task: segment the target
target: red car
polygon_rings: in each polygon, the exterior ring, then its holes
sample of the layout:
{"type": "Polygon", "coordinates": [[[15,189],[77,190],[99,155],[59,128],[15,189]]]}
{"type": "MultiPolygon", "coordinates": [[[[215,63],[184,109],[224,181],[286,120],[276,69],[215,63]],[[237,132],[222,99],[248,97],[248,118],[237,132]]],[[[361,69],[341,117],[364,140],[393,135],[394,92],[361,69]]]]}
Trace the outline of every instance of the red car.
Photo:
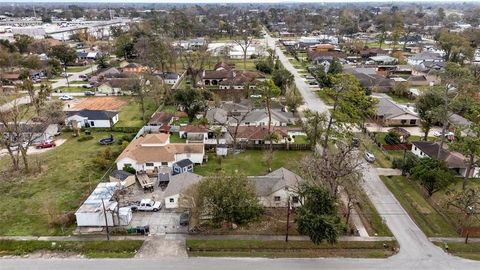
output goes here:
{"type": "Polygon", "coordinates": [[[38,149],[51,148],[56,146],[55,141],[51,140],[47,141],[45,141],[41,143],[36,145],[37,150],[38,149]]]}

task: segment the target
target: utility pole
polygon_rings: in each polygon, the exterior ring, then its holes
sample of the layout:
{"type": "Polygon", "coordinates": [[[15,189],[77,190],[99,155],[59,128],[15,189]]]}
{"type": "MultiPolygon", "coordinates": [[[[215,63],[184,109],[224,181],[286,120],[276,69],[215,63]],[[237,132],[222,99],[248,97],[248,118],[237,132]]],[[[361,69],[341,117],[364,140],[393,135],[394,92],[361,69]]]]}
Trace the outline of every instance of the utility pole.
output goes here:
{"type": "Polygon", "coordinates": [[[288,200],[287,203],[287,219],[286,232],[286,236],[285,241],[288,242],[289,233],[289,229],[290,223],[289,225],[290,219],[290,195],[287,200],[288,200]]]}
{"type": "Polygon", "coordinates": [[[107,220],[106,210],[104,202],[104,200],[102,197],[102,203],[104,215],[105,223],[106,230],[107,236],[107,240],[110,240],[109,235],[108,218],[107,220]]]}

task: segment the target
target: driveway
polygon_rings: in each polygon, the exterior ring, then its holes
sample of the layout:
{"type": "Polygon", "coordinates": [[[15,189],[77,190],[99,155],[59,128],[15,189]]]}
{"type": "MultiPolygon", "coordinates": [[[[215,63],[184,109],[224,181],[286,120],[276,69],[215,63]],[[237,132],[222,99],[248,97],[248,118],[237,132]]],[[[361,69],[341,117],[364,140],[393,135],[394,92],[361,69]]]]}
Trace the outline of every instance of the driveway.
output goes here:
{"type": "Polygon", "coordinates": [[[135,256],[135,258],[140,258],[144,259],[148,258],[171,257],[181,257],[186,258],[187,256],[185,240],[185,235],[164,235],[162,236],[152,236],[147,238],[142,246],[135,256]]]}
{"type": "MultiPolygon", "coordinates": [[[[68,82],[77,81],[83,80],[79,77],[82,75],[86,75],[96,71],[97,69],[97,65],[93,65],[91,68],[90,66],[84,70],[80,72],[72,73],[67,73],[72,75],[68,77],[68,82]]],[[[66,78],[62,78],[56,81],[57,82],[52,83],[52,89],[55,89],[64,86],[68,86],[66,78]]]]}
{"type": "MultiPolygon", "coordinates": [[[[366,129],[370,132],[388,132],[389,130],[393,128],[394,127],[386,127],[373,123],[370,122],[365,124],[366,129]]],[[[423,137],[424,133],[421,127],[413,126],[415,127],[401,127],[404,129],[408,131],[411,135],[423,137]]],[[[442,127],[432,127],[432,128],[429,132],[429,136],[433,136],[433,133],[436,131],[440,132],[442,131],[442,127]]]]}
{"type": "Polygon", "coordinates": [[[139,226],[143,226],[148,225],[150,228],[150,235],[162,235],[168,233],[186,233],[188,229],[186,226],[180,226],[179,223],[180,217],[180,213],[168,212],[163,210],[158,212],[137,212],[133,213],[133,217],[131,222],[129,226],[134,227],[139,226]]]}
{"type": "MultiPolygon", "coordinates": [[[[56,145],[55,147],[40,149],[35,148],[34,146],[30,146],[27,151],[27,155],[35,154],[39,154],[47,152],[58,147],[64,143],[65,143],[66,139],[60,139],[55,141],[56,145]]],[[[0,149],[0,157],[8,154],[8,150],[6,149],[0,149]]]]}

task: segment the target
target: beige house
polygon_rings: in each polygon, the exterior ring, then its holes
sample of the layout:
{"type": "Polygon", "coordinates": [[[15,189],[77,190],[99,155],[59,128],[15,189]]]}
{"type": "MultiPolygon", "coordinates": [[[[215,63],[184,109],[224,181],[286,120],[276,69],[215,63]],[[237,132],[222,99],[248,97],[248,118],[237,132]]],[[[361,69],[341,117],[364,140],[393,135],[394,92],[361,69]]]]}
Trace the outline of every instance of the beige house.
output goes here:
{"type": "Polygon", "coordinates": [[[378,102],[376,105],[376,113],[373,120],[384,126],[420,126],[420,119],[415,113],[404,108],[397,104],[389,98],[378,98],[378,102]]]}

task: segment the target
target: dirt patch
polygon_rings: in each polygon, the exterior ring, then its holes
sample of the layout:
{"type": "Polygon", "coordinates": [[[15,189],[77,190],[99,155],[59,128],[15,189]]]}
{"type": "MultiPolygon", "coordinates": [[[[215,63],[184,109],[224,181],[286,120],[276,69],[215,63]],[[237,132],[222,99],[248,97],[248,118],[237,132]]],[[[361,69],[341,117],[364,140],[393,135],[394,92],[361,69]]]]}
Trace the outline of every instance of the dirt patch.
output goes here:
{"type": "Polygon", "coordinates": [[[52,258],[58,259],[62,259],[81,258],[85,258],[83,255],[75,252],[57,252],[45,250],[39,250],[41,251],[36,251],[32,253],[20,256],[5,256],[1,258],[19,258],[40,259],[54,259],[52,258]]]}
{"type": "Polygon", "coordinates": [[[81,100],[77,103],[71,106],[70,110],[80,110],[84,109],[91,110],[102,110],[119,111],[122,106],[128,103],[127,102],[127,101],[117,97],[88,97],[90,98],[85,98],[81,100]]]}

